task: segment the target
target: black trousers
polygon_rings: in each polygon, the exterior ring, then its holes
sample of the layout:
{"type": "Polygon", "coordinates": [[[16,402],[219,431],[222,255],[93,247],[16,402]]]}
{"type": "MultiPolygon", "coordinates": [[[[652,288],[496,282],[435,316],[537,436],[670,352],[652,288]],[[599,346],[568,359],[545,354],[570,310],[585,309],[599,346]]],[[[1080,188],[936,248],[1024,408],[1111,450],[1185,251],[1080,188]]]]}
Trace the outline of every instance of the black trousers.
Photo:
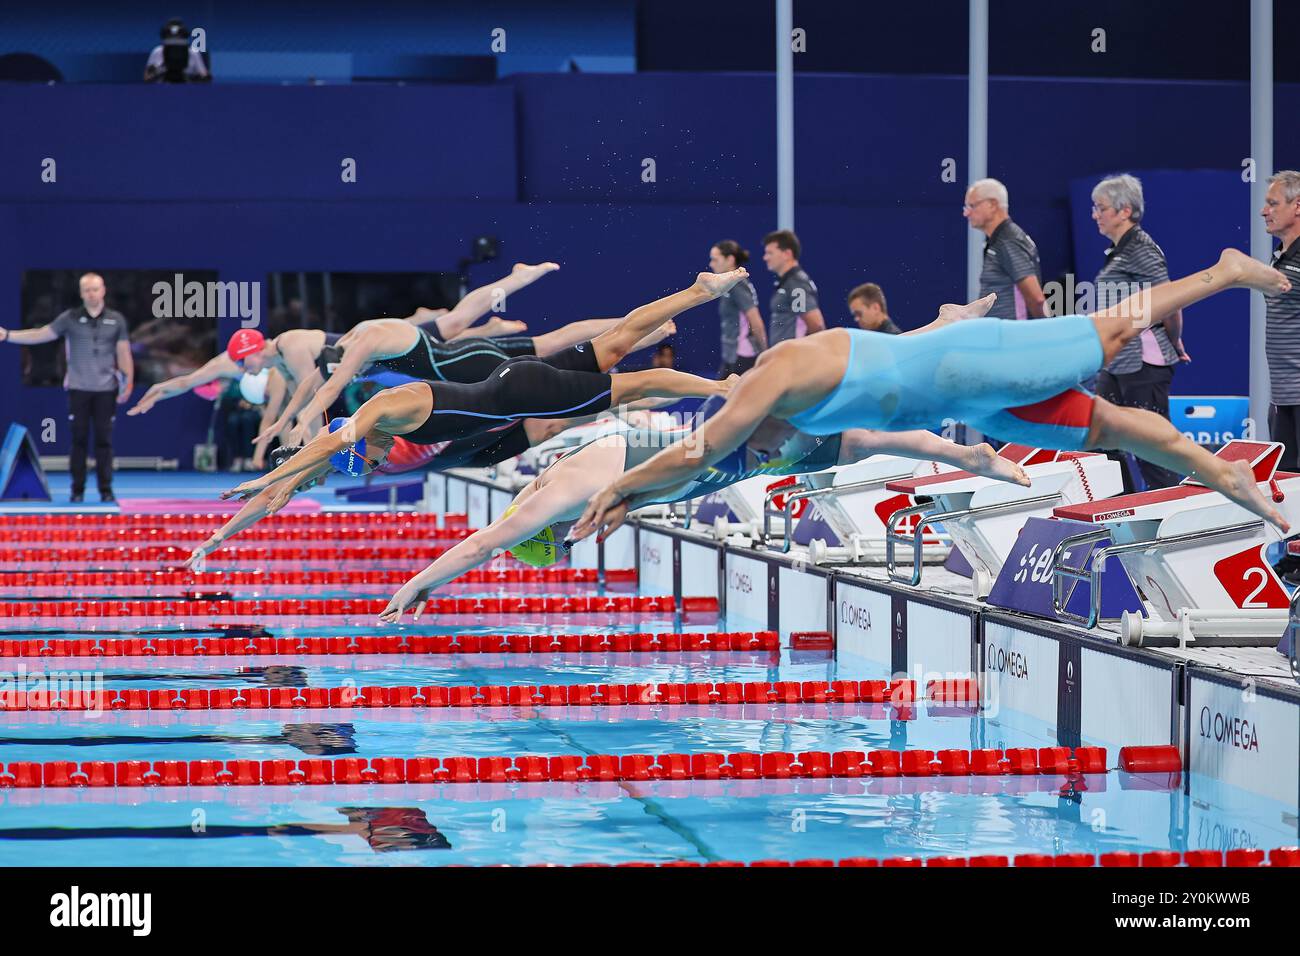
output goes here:
{"type": "Polygon", "coordinates": [[[1270,410],[1270,439],[1284,444],[1284,450],[1277,470],[1294,472],[1300,470],[1300,405],[1271,405],[1270,410]]]}
{"type": "MultiPolygon", "coordinates": [[[[1097,376],[1097,395],[1115,405],[1149,410],[1169,419],[1169,390],[1173,375],[1172,366],[1156,366],[1144,363],[1141,369],[1136,372],[1116,375],[1103,370],[1097,376]]],[[[1137,464],[1148,489],[1168,487],[1180,482],[1182,477],[1164,468],[1138,458],[1137,464]]],[[[1107,454],[1121,464],[1126,494],[1135,490],[1122,452],[1114,451],[1107,454]]]]}
{"type": "Polygon", "coordinates": [[[115,412],[117,391],[89,391],[69,390],[70,418],[72,429],[70,460],[73,494],[84,493],[87,470],[87,453],[92,420],[94,425],[98,488],[101,494],[111,493],[113,469],[112,428],[115,412]]]}

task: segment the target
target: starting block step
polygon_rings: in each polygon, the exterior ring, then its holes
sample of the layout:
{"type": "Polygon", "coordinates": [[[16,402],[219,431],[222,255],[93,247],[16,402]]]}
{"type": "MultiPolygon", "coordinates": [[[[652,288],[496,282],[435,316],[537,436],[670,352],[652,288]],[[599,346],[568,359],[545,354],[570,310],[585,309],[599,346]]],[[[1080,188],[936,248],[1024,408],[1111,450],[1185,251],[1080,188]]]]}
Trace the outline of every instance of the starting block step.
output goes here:
{"type": "Polygon", "coordinates": [[[336,496],[342,498],[351,503],[368,503],[389,504],[417,502],[423,499],[423,479],[376,483],[339,489],[335,491],[336,496]]]}
{"type": "Polygon", "coordinates": [[[44,471],[35,444],[26,426],[11,422],[0,450],[0,500],[31,500],[50,501],[51,497],[44,471]]]}

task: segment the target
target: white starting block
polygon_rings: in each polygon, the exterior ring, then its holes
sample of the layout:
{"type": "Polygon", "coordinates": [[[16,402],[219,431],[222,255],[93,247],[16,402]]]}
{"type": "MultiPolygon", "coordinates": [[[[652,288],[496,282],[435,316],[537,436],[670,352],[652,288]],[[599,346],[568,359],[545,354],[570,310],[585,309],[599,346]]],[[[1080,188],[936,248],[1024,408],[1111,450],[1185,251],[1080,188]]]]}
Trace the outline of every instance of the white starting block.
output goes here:
{"type": "Polygon", "coordinates": [[[1004,446],[997,454],[1020,464],[1032,483],[1026,487],[962,471],[891,481],[888,490],[916,497],[929,496],[932,502],[895,511],[888,521],[886,537],[886,568],[892,581],[914,585],[921,582],[923,537],[918,523],[941,524],[973,569],[972,588],[975,598],[986,598],[1026,521],[1032,517],[1049,517],[1058,506],[1109,498],[1123,490],[1121,465],[1102,454],[1052,451],[1011,444],[1004,446]],[[901,544],[911,549],[910,571],[900,571],[895,549],[901,544]]]}
{"type": "MultiPolygon", "coordinates": [[[[779,527],[782,552],[789,552],[796,520],[816,514],[833,532],[842,546],[829,546],[824,539],[816,538],[809,543],[809,559],[814,565],[840,561],[855,564],[883,562],[885,555],[886,522],[895,511],[916,504],[913,497],[888,490],[889,482],[919,475],[940,475],[957,471],[951,466],[891,455],[874,455],[853,464],[840,466],[795,480],[791,478],[769,485],[763,505],[763,542],[770,545],[778,535],[773,526],[779,527]]],[[[946,537],[925,526],[922,536],[924,558],[941,563],[951,546],[946,537]]]]}
{"type": "MultiPolygon", "coordinates": [[[[1096,525],[1096,530],[1065,538],[1053,553],[1053,603],[1059,616],[1092,628],[1101,618],[1101,573],[1109,557],[1117,557],[1145,601],[1150,618],[1126,611],[1121,619],[1121,640],[1127,644],[1264,646],[1277,643],[1287,625],[1289,600],[1285,589],[1264,556],[1266,546],[1280,537],[1275,529],[1245,509],[1189,478],[1179,485],[1091,503],[1075,503],[1054,509],[1057,517],[1096,525]],[[1091,583],[1091,609],[1086,617],[1064,611],[1070,587],[1079,580],[1091,583]],[[1065,563],[1066,553],[1108,537],[1111,545],[1092,550],[1082,567],[1065,563]]],[[[1219,458],[1249,462],[1259,483],[1265,484],[1280,512],[1293,526],[1300,521],[1300,474],[1275,471],[1284,447],[1277,442],[1231,441],[1217,453],[1219,458]]]]}

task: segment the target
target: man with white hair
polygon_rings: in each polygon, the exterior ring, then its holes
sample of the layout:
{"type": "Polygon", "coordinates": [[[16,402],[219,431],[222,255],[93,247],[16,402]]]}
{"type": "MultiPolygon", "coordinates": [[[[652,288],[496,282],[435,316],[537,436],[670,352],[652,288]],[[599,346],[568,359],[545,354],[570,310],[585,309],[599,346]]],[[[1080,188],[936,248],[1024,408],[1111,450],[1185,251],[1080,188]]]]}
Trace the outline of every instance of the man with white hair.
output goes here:
{"type": "MultiPolygon", "coordinates": [[[[1096,278],[1097,308],[1104,308],[1122,301],[1142,288],[1170,281],[1165,254],[1141,225],[1145,207],[1141,181],[1128,173],[1105,177],[1092,190],[1092,216],[1100,233],[1112,243],[1105,253],[1105,263],[1096,278]]],[[[1182,313],[1164,316],[1151,316],[1151,325],[1129,343],[1098,375],[1096,393],[1113,404],[1149,410],[1169,419],[1169,390],[1177,363],[1189,360],[1181,341],[1182,313]]],[[[1139,469],[1148,488],[1168,487],[1180,481],[1181,477],[1152,463],[1138,459],[1139,469]]],[[[1135,490],[1126,467],[1123,471],[1126,492],[1135,490]]]]}
{"type": "Polygon", "coordinates": [[[966,194],[963,212],[971,227],[984,233],[986,238],[979,294],[981,298],[993,292],[997,297],[988,317],[1006,319],[1040,318],[1048,315],[1045,298],[1041,285],[1041,267],[1037,248],[1031,237],[1010,218],[1008,192],[1004,184],[995,179],[981,179],[971,184],[966,194]]]}
{"type": "Polygon", "coordinates": [[[1300,290],[1294,285],[1300,282],[1300,211],[1300,171],[1284,170],[1271,176],[1262,213],[1268,233],[1281,241],[1272,258],[1272,265],[1294,283],[1288,292],[1265,297],[1267,309],[1266,354],[1270,377],[1272,411],[1269,431],[1273,440],[1283,442],[1286,449],[1279,465],[1280,470],[1300,471],[1300,290]]]}

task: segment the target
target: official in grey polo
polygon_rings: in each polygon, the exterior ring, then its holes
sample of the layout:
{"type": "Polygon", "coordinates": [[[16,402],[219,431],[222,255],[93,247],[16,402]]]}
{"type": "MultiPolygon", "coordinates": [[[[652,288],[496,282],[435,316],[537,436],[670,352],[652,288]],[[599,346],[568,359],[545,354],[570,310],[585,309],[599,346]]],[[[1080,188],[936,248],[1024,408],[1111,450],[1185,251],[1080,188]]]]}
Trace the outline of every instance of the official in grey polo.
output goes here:
{"type": "Polygon", "coordinates": [[[1279,467],[1286,471],[1300,471],[1300,171],[1284,170],[1270,178],[1264,206],[1261,212],[1268,233],[1280,241],[1272,260],[1273,266],[1284,273],[1291,282],[1291,290],[1278,296],[1266,296],[1266,355],[1270,378],[1271,398],[1270,437],[1286,446],[1279,467]]]}
{"type": "MultiPolygon", "coordinates": [[[[1092,215],[1100,233],[1111,242],[1095,282],[1097,311],[1110,307],[1147,287],[1170,281],[1164,252],[1140,225],[1145,209],[1142,183],[1134,176],[1123,174],[1102,179],[1092,190],[1092,215]]],[[[1151,317],[1152,325],[1128,343],[1098,375],[1096,393],[1115,405],[1150,410],[1168,419],[1170,388],[1176,365],[1187,359],[1181,343],[1182,311],[1172,315],[1151,317]]],[[[1147,487],[1153,489],[1176,485],[1182,477],[1153,463],[1138,459],[1138,466],[1147,487]]],[[[1135,490],[1126,467],[1123,472],[1126,492],[1135,490]]],[[[1111,455],[1123,463],[1123,452],[1111,455]]]]}
{"type": "Polygon", "coordinates": [[[773,346],[783,341],[819,332],[825,329],[825,321],[819,306],[817,287],[800,265],[801,244],[796,235],[788,230],[776,230],[764,238],[764,261],[768,269],[778,277],[770,302],[768,341],[773,346]]]}
{"type": "Polygon", "coordinates": [[[83,501],[87,469],[87,453],[92,423],[94,428],[98,488],[101,500],[107,502],[115,501],[112,487],[113,463],[112,434],[115,406],[127,400],[133,387],[134,372],[126,319],[121,313],[105,307],[105,285],[101,275],[88,273],[80,277],[79,288],[82,306],[64,311],[48,325],[39,328],[11,331],[0,329],[0,341],[31,346],[64,338],[67,360],[67,372],[63,383],[69,397],[71,432],[70,469],[72,481],[71,501],[83,501]]]}
{"type": "Polygon", "coordinates": [[[1045,296],[1041,287],[1041,267],[1036,243],[1009,217],[1009,199],[1006,187],[996,179],[982,179],[970,185],[962,211],[971,228],[982,232],[986,237],[980,281],[980,297],[993,293],[998,297],[987,315],[994,318],[1019,319],[1045,317],[1047,313],[1045,296]]]}

